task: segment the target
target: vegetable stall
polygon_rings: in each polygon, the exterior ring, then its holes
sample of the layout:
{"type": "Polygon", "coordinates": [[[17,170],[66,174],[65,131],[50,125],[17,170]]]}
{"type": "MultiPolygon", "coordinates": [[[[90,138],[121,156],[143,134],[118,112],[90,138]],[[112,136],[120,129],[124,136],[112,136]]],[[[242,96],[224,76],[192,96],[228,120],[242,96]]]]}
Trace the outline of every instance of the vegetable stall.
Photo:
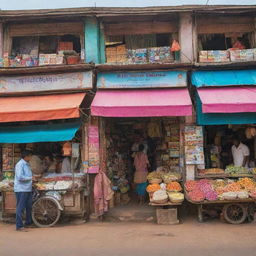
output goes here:
{"type": "MultiPolygon", "coordinates": [[[[247,220],[249,221],[253,221],[255,216],[256,188],[256,181],[252,173],[255,173],[255,169],[247,170],[252,174],[242,174],[230,172],[230,170],[238,170],[238,167],[228,167],[225,171],[220,169],[213,168],[212,170],[205,170],[204,173],[208,173],[208,175],[199,175],[197,180],[188,180],[185,184],[185,196],[187,200],[193,204],[197,205],[198,211],[198,218],[199,222],[203,222],[206,215],[213,213],[214,210],[216,214],[220,214],[228,223],[235,224],[240,224],[247,220]]],[[[240,167],[241,172],[245,172],[245,168],[240,167]]]]}

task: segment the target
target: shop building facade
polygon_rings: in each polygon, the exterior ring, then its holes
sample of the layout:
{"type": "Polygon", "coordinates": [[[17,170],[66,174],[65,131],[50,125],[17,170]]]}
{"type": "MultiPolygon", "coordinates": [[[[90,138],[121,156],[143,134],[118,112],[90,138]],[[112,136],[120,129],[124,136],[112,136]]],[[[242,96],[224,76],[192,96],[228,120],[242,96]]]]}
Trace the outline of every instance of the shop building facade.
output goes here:
{"type": "MultiPolygon", "coordinates": [[[[210,145],[213,139],[211,133],[223,135],[223,126],[242,125],[252,128],[255,123],[255,98],[252,93],[255,85],[256,42],[255,27],[255,8],[235,7],[211,7],[199,6],[176,8],[140,8],[124,9],[98,8],[64,9],[57,12],[41,11],[36,12],[30,11],[2,12],[2,22],[0,28],[0,40],[1,76],[0,89],[4,107],[5,101],[14,102],[22,96],[24,104],[34,108],[36,118],[22,116],[16,110],[3,108],[0,118],[2,123],[58,120],[83,118],[83,145],[82,154],[83,170],[93,177],[101,171],[106,172],[114,184],[113,176],[117,176],[113,168],[120,169],[119,178],[123,178],[123,171],[133,168],[130,158],[132,139],[136,134],[156,138],[154,143],[159,152],[151,160],[152,170],[167,165],[171,170],[179,172],[184,181],[197,178],[199,170],[210,168],[225,168],[218,155],[217,165],[212,159],[210,145]],[[34,99],[47,96],[54,98],[51,103],[55,108],[39,109],[40,101],[34,99]],[[77,101],[71,98],[82,94],[86,97],[77,101]],[[43,120],[41,113],[52,111],[43,120]],[[72,104],[64,111],[62,106],[68,103],[72,104]],[[84,106],[78,111],[81,102],[84,106]],[[54,103],[57,97],[59,105],[54,103]],[[116,147],[116,153],[111,150],[116,147]]],[[[123,189],[127,189],[125,181],[120,185],[123,189]]],[[[2,144],[7,135],[4,131],[2,144]]],[[[26,106],[19,112],[26,112],[26,106]]],[[[127,177],[129,184],[133,178],[127,177]]]]}

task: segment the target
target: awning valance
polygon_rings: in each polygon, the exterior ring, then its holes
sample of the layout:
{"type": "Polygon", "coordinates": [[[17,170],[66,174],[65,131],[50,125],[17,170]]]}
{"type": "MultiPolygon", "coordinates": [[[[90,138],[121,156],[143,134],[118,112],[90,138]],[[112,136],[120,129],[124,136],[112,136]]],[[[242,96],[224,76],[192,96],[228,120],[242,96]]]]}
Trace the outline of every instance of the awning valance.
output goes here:
{"type": "Polygon", "coordinates": [[[197,92],[196,97],[196,106],[197,124],[200,125],[215,125],[236,124],[251,124],[256,123],[256,112],[252,112],[234,113],[203,113],[202,108],[202,103],[198,94],[197,92]]]}
{"type": "Polygon", "coordinates": [[[67,141],[72,139],[79,128],[81,124],[80,122],[67,122],[69,123],[51,124],[38,125],[22,126],[4,126],[0,127],[0,143],[27,143],[44,142],[48,142],[67,141]]]}
{"type": "Polygon", "coordinates": [[[256,112],[256,87],[222,87],[220,88],[201,88],[197,89],[200,99],[202,103],[202,109],[203,113],[233,113],[252,112],[256,112]]]}
{"type": "Polygon", "coordinates": [[[196,71],[192,72],[192,84],[197,87],[222,86],[227,86],[248,85],[256,85],[256,70],[226,70],[222,71],[196,71]]]}
{"type": "Polygon", "coordinates": [[[92,103],[91,107],[91,111],[92,115],[96,116],[113,117],[136,117],[171,116],[187,116],[192,115],[192,105],[188,90],[185,87],[180,89],[156,89],[148,90],[144,89],[140,90],[110,90],[98,91],[92,103]]]}
{"type": "Polygon", "coordinates": [[[79,107],[85,97],[85,93],[76,93],[72,94],[45,95],[35,96],[9,97],[0,97],[0,122],[9,122],[32,121],[43,121],[48,120],[59,119],[78,118],[80,114],[79,111],[79,107]]]}

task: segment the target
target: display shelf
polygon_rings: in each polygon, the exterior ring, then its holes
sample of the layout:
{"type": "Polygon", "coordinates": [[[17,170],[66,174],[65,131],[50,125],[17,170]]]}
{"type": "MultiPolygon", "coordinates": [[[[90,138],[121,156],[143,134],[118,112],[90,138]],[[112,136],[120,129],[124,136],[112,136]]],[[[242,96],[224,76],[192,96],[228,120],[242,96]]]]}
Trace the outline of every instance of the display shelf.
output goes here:
{"type": "Polygon", "coordinates": [[[219,179],[224,178],[244,178],[242,177],[256,178],[256,174],[243,174],[237,175],[221,174],[212,174],[210,175],[196,175],[195,178],[198,179],[202,179],[206,178],[208,179],[221,178],[219,179]]]}
{"type": "Polygon", "coordinates": [[[158,207],[167,206],[177,206],[182,204],[182,201],[181,203],[177,203],[167,202],[168,203],[161,204],[150,202],[149,205],[152,206],[160,206],[158,207]]]}

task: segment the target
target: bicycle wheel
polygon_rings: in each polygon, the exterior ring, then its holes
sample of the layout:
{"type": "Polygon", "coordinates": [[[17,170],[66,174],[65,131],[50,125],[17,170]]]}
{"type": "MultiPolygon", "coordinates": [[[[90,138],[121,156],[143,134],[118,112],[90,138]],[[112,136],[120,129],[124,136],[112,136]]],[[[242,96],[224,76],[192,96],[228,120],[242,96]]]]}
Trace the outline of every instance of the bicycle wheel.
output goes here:
{"type": "Polygon", "coordinates": [[[58,221],[60,217],[61,212],[60,211],[57,203],[56,200],[49,197],[42,197],[37,200],[33,205],[32,210],[32,219],[36,226],[41,227],[49,227],[55,225],[58,221]]]}

